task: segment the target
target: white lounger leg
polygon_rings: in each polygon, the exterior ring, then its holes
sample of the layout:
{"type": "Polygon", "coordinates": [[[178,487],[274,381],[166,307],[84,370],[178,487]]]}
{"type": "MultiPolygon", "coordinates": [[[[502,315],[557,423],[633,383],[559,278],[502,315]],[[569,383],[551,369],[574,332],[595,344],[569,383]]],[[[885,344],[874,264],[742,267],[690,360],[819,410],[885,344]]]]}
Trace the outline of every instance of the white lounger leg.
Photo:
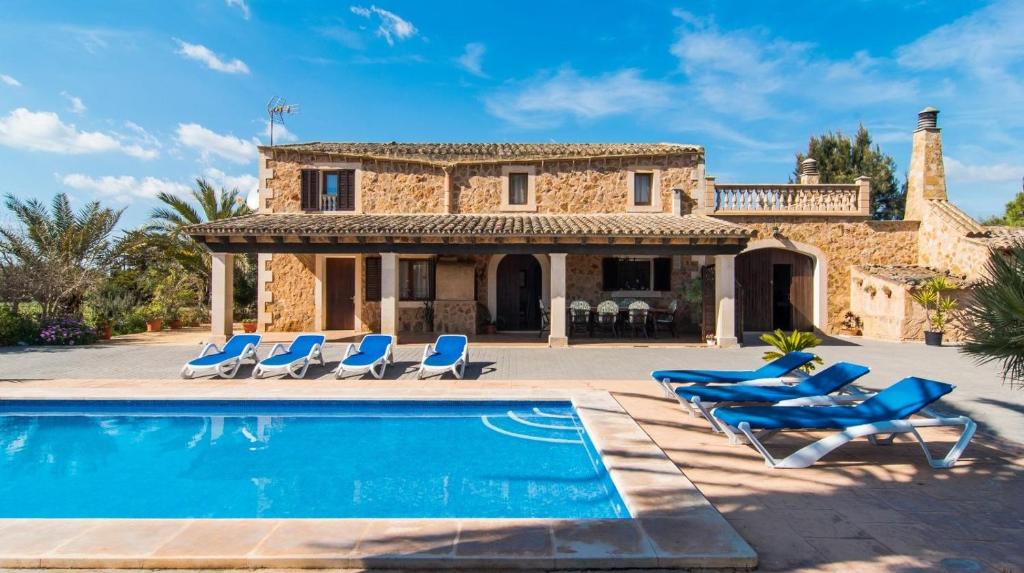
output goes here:
{"type": "MultiPolygon", "coordinates": [[[[781,460],[774,458],[763,444],[764,437],[757,437],[746,422],[739,423],[738,429],[764,458],[768,466],[779,469],[795,469],[809,467],[832,451],[859,437],[868,437],[880,434],[891,434],[910,433],[915,437],[925,454],[928,463],[935,469],[948,469],[954,465],[968,445],[976,430],[976,423],[968,417],[962,416],[953,418],[928,418],[908,420],[897,420],[851,427],[821,439],[803,448],[781,460]],[[953,426],[963,427],[963,432],[953,447],[942,460],[936,461],[928,449],[926,443],[916,429],[923,427],[950,427],[953,426]]],[[[724,423],[722,428],[729,428],[724,423]]]]}

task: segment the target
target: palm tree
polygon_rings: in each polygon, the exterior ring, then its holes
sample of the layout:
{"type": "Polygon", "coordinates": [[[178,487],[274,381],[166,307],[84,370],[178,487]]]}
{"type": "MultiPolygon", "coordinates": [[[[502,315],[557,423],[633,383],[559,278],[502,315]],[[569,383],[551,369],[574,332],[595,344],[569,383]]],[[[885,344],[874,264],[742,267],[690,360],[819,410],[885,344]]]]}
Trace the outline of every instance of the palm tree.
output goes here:
{"type": "Polygon", "coordinates": [[[988,263],[987,274],[973,289],[971,298],[964,310],[967,328],[966,341],[960,350],[973,356],[981,363],[999,361],[1002,365],[1004,379],[1016,384],[1024,383],[1024,244],[1019,244],[1004,255],[994,254],[988,263]]]}
{"type": "Polygon", "coordinates": [[[80,314],[82,299],[89,286],[109,268],[117,254],[110,238],[123,212],[103,207],[96,201],[88,203],[77,212],[73,211],[67,194],[59,193],[52,200],[49,208],[41,201],[34,199],[24,201],[11,194],[5,196],[5,205],[20,223],[20,228],[0,228],[0,251],[4,264],[16,267],[33,279],[27,283],[28,295],[41,305],[43,317],[65,314],[80,314]]]}
{"type": "Polygon", "coordinates": [[[164,192],[159,193],[158,198],[162,205],[152,210],[150,220],[145,229],[150,236],[150,240],[157,244],[164,253],[178,261],[184,268],[202,277],[205,284],[209,285],[210,275],[210,261],[208,252],[184,233],[185,226],[250,214],[251,212],[238,189],[227,190],[223,188],[218,191],[203,178],[198,178],[194,189],[189,192],[196,205],[186,199],[164,192]]]}

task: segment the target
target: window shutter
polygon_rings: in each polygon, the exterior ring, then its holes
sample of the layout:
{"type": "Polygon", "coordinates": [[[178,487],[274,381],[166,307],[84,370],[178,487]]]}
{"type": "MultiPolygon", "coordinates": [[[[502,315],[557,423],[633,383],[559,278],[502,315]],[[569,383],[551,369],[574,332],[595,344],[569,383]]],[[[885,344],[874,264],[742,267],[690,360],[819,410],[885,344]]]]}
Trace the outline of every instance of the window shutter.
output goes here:
{"type": "Polygon", "coordinates": [[[667,257],[662,257],[653,259],[654,283],[653,290],[658,291],[671,291],[671,277],[672,259],[667,257]]]}
{"type": "Polygon", "coordinates": [[[351,211],[355,210],[355,170],[345,170],[339,172],[339,190],[338,194],[339,210],[351,211]]]}
{"type": "Polygon", "coordinates": [[[617,273],[617,260],[614,258],[604,258],[602,261],[602,291],[612,291],[617,290],[618,286],[617,273]]]}
{"type": "Polygon", "coordinates": [[[369,257],[365,259],[365,301],[381,301],[381,277],[382,273],[381,268],[382,259],[379,257],[369,257]]]}
{"type": "Polygon", "coordinates": [[[435,300],[436,274],[436,263],[434,259],[429,260],[429,285],[428,289],[427,299],[432,301],[435,300]]]}
{"type": "Polygon", "coordinates": [[[319,210],[320,188],[320,173],[316,170],[301,170],[301,208],[304,210],[319,210]]]}

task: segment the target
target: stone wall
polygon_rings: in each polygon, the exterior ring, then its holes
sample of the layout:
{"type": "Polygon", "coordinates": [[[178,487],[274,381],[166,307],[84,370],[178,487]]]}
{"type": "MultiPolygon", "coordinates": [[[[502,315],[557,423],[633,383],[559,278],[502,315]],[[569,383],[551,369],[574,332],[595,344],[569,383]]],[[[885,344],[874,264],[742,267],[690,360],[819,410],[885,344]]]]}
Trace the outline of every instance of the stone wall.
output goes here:
{"type": "Polygon", "coordinates": [[[272,321],[264,327],[266,331],[283,332],[312,331],[314,327],[315,300],[314,296],[315,274],[315,255],[305,255],[275,254],[266,262],[268,271],[272,272],[272,279],[265,284],[270,300],[261,301],[267,317],[272,321]]]}
{"type": "Polygon", "coordinates": [[[850,304],[850,266],[866,264],[905,265],[917,265],[918,249],[918,221],[879,221],[845,220],[837,218],[787,217],[729,217],[728,220],[756,229],[757,235],[751,241],[772,237],[772,228],[778,228],[782,242],[789,241],[811,245],[822,251],[827,261],[827,323],[823,329],[827,333],[836,332],[850,304]]]}
{"type": "Polygon", "coordinates": [[[945,214],[944,209],[930,208],[926,212],[921,223],[919,238],[919,265],[948,271],[952,274],[965,277],[969,280],[974,280],[982,276],[991,254],[989,247],[981,242],[966,236],[962,227],[957,221],[945,214]]]}
{"type": "MultiPolygon", "coordinates": [[[[634,167],[653,167],[661,171],[661,202],[663,211],[670,211],[672,202],[671,188],[685,189],[691,198],[696,197],[696,173],[701,157],[697,152],[670,157],[579,160],[574,161],[518,162],[513,165],[533,165],[537,167],[536,181],[537,213],[580,213],[625,212],[627,207],[627,169],[634,167]]],[[[502,169],[505,164],[457,166],[452,172],[453,207],[457,212],[472,213],[491,213],[501,211],[502,169]]],[[[689,212],[691,204],[683,207],[689,212]]]]}
{"type": "Polygon", "coordinates": [[[436,301],[435,309],[434,331],[440,333],[450,333],[471,335],[476,333],[477,323],[477,303],[473,301],[436,301]]]}
{"type": "MultiPolygon", "coordinates": [[[[923,340],[925,330],[930,329],[925,309],[913,300],[914,286],[870,274],[854,267],[851,271],[851,290],[850,310],[862,319],[863,337],[894,341],[923,340]]],[[[964,327],[954,312],[950,317],[944,340],[955,342],[963,340],[964,327]]],[[[958,289],[947,294],[962,305],[968,297],[968,290],[958,289]]]]}

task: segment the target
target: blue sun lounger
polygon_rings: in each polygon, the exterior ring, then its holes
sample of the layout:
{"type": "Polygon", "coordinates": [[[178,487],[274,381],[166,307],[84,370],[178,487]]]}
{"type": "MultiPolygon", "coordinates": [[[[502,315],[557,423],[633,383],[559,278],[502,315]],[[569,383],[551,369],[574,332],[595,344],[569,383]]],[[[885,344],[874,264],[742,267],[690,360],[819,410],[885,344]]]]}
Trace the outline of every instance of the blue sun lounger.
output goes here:
{"type": "Polygon", "coordinates": [[[711,425],[716,432],[723,431],[708,409],[708,403],[714,403],[718,406],[739,403],[767,403],[772,404],[800,399],[817,398],[827,398],[827,400],[817,400],[818,405],[834,404],[843,400],[827,396],[842,389],[859,400],[865,399],[868,395],[848,385],[871,371],[865,366],[843,362],[838,362],[795,385],[777,385],[767,386],[736,384],[679,386],[674,389],[674,394],[681,404],[693,415],[700,413],[711,425]]]}
{"type": "Polygon", "coordinates": [[[278,343],[273,346],[269,356],[258,363],[252,375],[256,378],[280,374],[287,374],[293,378],[303,378],[310,365],[314,362],[324,363],[322,352],[325,340],[324,335],[316,335],[307,334],[296,337],[286,349],[282,343],[278,343]]]}
{"type": "Polygon", "coordinates": [[[666,386],[666,390],[670,390],[666,385],[670,383],[681,383],[704,384],[745,382],[753,380],[770,379],[778,379],[814,360],[815,355],[805,352],[790,352],[785,355],[766,364],[757,370],[749,371],[719,370],[658,370],[651,373],[653,379],[666,386]]]}
{"type": "Polygon", "coordinates": [[[859,437],[867,437],[875,445],[889,445],[899,433],[909,433],[919,442],[929,463],[933,468],[942,469],[952,467],[966,448],[976,429],[976,423],[966,416],[910,418],[917,413],[932,414],[924,409],[953,390],[953,385],[915,377],[907,377],[856,406],[768,406],[717,408],[711,412],[734,443],[739,443],[741,433],[764,458],[768,466],[774,468],[807,468],[832,451],[859,437]],[[780,460],[773,457],[764,446],[763,441],[782,430],[836,430],[837,432],[819,440],[780,460]],[[963,427],[963,431],[955,445],[942,460],[934,460],[917,428],[941,426],[963,427]]]}
{"type": "Polygon", "coordinates": [[[358,346],[352,343],[348,344],[343,357],[335,372],[336,378],[341,378],[348,374],[364,374],[368,372],[378,379],[382,378],[388,364],[393,364],[393,336],[385,334],[371,334],[363,337],[358,346]]]}
{"type": "Polygon", "coordinates": [[[255,363],[257,359],[256,350],[261,340],[261,336],[256,334],[233,335],[224,345],[222,349],[218,348],[216,344],[208,343],[203,349],[198,357],[186,363],[181,372],[181,376],[187,380],[196,376],[212,374],[222,378],[230,378],[235,376],[243,360],[251,360],[255,363]]]}
{"type": "Polygon", "coordinates": [[[451,371],[458,380],[463,378],[466,365],[468,361],[468,338],[464,335],[457,335],[448,334],[439,336],[435,343],[426,345],[417,375],[417,379],[434,374],[451,371]]]}

